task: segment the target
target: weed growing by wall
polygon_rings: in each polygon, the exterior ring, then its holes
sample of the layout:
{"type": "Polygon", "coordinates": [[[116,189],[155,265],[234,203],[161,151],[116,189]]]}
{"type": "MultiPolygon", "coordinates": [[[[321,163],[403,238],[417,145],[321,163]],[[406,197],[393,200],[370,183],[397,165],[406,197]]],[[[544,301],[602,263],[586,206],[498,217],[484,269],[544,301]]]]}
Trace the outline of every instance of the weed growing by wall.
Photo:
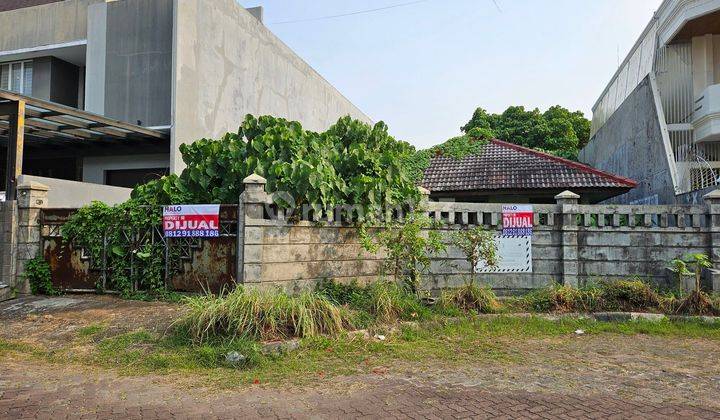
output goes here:
{"type": "Polygon", "coordinates": [[[29,282],[32,294],[53,295],[60,294],[54,287],[51,280],[51,270],[49,264],[40,256],[26,262],[25,267],[25,275],[29,282]]]}

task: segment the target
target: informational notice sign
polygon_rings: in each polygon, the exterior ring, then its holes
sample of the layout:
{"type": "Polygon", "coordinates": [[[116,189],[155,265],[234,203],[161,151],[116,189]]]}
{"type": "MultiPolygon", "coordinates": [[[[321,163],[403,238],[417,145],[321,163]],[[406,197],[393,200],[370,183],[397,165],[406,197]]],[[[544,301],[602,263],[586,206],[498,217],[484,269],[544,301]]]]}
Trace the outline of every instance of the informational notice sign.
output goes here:
{"type": "Polygon", "coordinates": [[[489,267],[483,262],[479,262],[475,272],[482,273],[532,273],[532,251],[531,236],[509,236],[499,235],[495,237],[497,249],[498,263],[496,267],[489,267]]]}
{"type": "Polygon", "coordinates": [[[503,223],[502,234],[504,236],[532,236],[533,230],[533,209],[532,205],[502,205],[502,219],[503,223]]]}
{"type": "Polygon", "coordinates": [[[209,205],[177,205],[165,206],[163,210],[163,224],[165,237],[219,237],[219,204],[211,204],[209,205]]]}

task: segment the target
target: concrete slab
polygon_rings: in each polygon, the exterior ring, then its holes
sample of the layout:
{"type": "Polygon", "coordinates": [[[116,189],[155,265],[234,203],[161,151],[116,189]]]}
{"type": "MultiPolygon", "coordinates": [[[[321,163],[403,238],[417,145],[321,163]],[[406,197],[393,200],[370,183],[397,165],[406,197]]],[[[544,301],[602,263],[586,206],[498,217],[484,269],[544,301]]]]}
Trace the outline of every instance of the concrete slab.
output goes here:
{"type": "Polygon", "coordinates": [[[0,303],[0,314],[4,315],[21,313],[24,314],[38,313],[65,309],[77,306],[84,302],[82,298],[29,296],[24,296],[11,301],[0,303]]]}

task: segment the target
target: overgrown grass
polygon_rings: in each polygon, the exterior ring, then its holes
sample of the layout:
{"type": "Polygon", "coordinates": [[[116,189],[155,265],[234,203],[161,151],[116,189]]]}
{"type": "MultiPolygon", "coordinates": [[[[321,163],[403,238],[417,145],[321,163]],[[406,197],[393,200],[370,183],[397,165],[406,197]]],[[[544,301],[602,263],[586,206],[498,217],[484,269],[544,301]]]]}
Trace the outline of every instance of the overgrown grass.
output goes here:
{"type": "Polygon", "coordinates": [[[557,285],[552,285],[542,289],[534,291],[518,299],[513,300],[512,304],[517,308],[534,312],[556,312],[560,313],[577,312],[586,313],[604,311],[634,311],[657,312],[672,312],[666,303],[668,299],[672,299],[672,295],[662,296],[647,284],[639,280],[618,280],[616,281],[604,281],[579,288],[557,285]]]}
{"type": "Polygon", "coordinates": [[[602,298],[601,302],[604,310],[634,311],[643,310],[661,310],[661,298],[658,293],[654,290],[646,283],[639,280],[627,281],[629,280],[619,280],[617,281],[604,281],[600,283],[600,289],[602,293],[602,298]]]}
{"type": "MultiPolygon", "coordinates": [[[[187,309],[184,316],[174,324],[175,332],[200,344],[282,339],[300,337],[336,336],[349,329],[370,328],[395,323],[400,320],[427,321],[468,314],[509,312],[516,311],[567,313],[571,312],[624,311],[640,311],[699,314],[715,313],[718,299],[706,301],[704,310],[696,312],[684,305],[685,300],[663,296],[641,281],[602,282],[581,288],[554,285],[500,304],[492,290],[471,285],[443,292],[437,305],[429,307],[401,284],[389,281],[378,281],[367,286],[361,286],[355,283],[343,284],[327,281],[320,284],[316,292],[306,292],[296,296],[273,290],[246,290],[240,287],[226,294],[185,297],[183,301],[187,309]]],[[[101,330],[102,326],[89,326],[79,332],[81,336],[93,336],[101,330]]],[[[414,333],[406,330],[405,335],[409,337],[414,333]]]]}
{"type": "Polygon", "coordinates": [[[259,343],[244,339],[209,340],[199,345],[189,336],[175,333],[166,335],[140,330],[102,339],[94,344],[90,353],[78,352],[71,347],[55,352],[43,351],[26,344],[0,340],[0,356],[12,354],[45,360],[54,363],[76,363],[117,369],[122,374],[171,374],[190,373],[186,377],[208,386],[235,387],[255,383],[304,383],[328,376],[370,373],[382,366],[390,366],[395,370],[404,365],[411,369],[422,368],[428,361],[439,362],[448,367],[463,366],[469,363],[522,363],[524,359],[523,343],[527,340],[557,338],[576,339],[575,330],[582,329],[588,336],[614,334],[632,335],[641,334],[668,337],[720,340],[720,323],[631,321],[614,323],[569,317],[554,321],[536,317],[499,316],[495,318],[463,318],[452,320],[437,318],[414,325],[404,325],[394,333],[386,332],[387,339],[382,341],[340,334],[336,337],[321,336],[304,338],[296,351],[281,356],[263,355],[259,343]],[[245,357],[241,363],[227,363],[226,354],[236,351],[245,357]]]}
{"type": "Polygon", "coordinates": [[[480,287],[473,284],[468,284],[459,288],[442,292],[440,300],[440,307],[448,310],[452,308],[456,308],[465,311],[473,311],[479,313],[494,313],[499,311],[501,307],[494,292],[488,287],[480,287]]]}
{"type": "Polygon", "coordinates": [[[266,290],[246,290],[240,286],[228,293],[220,296],[210,295],[194,297],[185,297],[184,302],[189,311],[175,323],[175,327],[185,332],[197,342],[205,342],[216,337],[272,340],[291,337],[311,337],[323,334],[335,335],[343,331],[348,322],[348,317],[343,315],[342,311],[325,297],[316,293],[305,292],[293,297],[283,292],[266,290]]]}
{"type": "Polygon", "coordinates": [[[380,280],[364,287],[360,286],[354,282],[343,284],[326,280],[318,285],[317,292],[326,297],[334,303],[345,307],[353,313],[353,318],[357,321],[352,326],[359,327],[366,327],[376,323],[390,323],[400,320],[422,320],[430,318],[432,314],[431,309],[424,305],[417,296],[408,290],[401,284],[391,281],[380,280]]]}
{"type": "Polygon", "coordinates": [[[712,296],[706,294],[660,293],[642,280],[619,280],[615,281],[602,281],[578,288],[554,284],[522,296],[506,299],[499,303],[492,289],[469,285],[441,292],[439,304],[431,308],[425,307],[415,295],[407,292],[399,285],[389,282],[378,282],[363,288],[355,283],[341,284],[330,281],[323,282],[318,288],[318,292],[337,304],[342,305],[354,311],[354,316],[363,318],[363,325],[370,325],[374,322],[392,322],[398,319],[428,319],[434,316],[459,316],[469,313],[501,313],[524,312],[555,313],[587,313],[605,311],[627,311],[693,315],[720,315],[720,295],[712,296]]]}

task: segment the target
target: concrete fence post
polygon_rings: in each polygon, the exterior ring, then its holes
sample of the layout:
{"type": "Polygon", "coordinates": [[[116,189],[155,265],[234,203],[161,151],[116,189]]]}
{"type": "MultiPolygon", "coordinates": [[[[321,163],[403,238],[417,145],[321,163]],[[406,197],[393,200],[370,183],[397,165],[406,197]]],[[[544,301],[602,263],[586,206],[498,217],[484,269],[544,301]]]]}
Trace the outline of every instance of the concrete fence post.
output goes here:
{"type": "Polygon", "coordinates": [[[561,217],[562,262],[562,284],[567,286],[578,287],[578,273],[579,269],[578,258],[578,226],[577,222],[578,206],[580,196],[570,191],[565,191],[555,196],[556,203],[560,207],[561,217]]]}
{"type": "Polygon", "coordinates": [[[6,300],[11,298],[15,295],[17,252],[17,232],[18,212],[16,199],[11,201],[0,202],[0,301],[6,300]]]}
{"type": "Polygon", "coordinates": [[[38,255],[42,253],[40,216],[43,208],[47,208],[48,202],[47,198],[49,187],[36,182],[25,182],[17,186],[18,223],[16,236],[17,240],[16,263],[16,287],[19,293],[30,293],[29,283],[25,277],[24,272],[26,261],[33,259],[38,255]]]}
{"type": "Polygon", "coordinates": [[[237,238],[237,262],[236,266],[237,276],[237,282],[241,284],[250,283],[256,283],[261,281],[262,261],[262,227],[260,222],[264,217],[264,209],[267,202],[268,195],[265,189],[267,183],[266,179],[256,174],[252,174],[243,180],[244,192],[239,196],[237,238]]]}
{"type": "Polygon", "coordinates": [[[420,186],[419,188],[418,186],[418,191],[420,194],[419,209],[423,211],[426,211],[430,200],[430,191],[425,188],[420,186]]]}
{"type": "Polygon", "coordinates": [[[706,270],[706,279],[713,291],[720,291],[720,189],[717,189],[703,196],[704,201],[706,205],[708,228],[710,236],[710,249],[709,255],[714,268],[706,270]]]}

